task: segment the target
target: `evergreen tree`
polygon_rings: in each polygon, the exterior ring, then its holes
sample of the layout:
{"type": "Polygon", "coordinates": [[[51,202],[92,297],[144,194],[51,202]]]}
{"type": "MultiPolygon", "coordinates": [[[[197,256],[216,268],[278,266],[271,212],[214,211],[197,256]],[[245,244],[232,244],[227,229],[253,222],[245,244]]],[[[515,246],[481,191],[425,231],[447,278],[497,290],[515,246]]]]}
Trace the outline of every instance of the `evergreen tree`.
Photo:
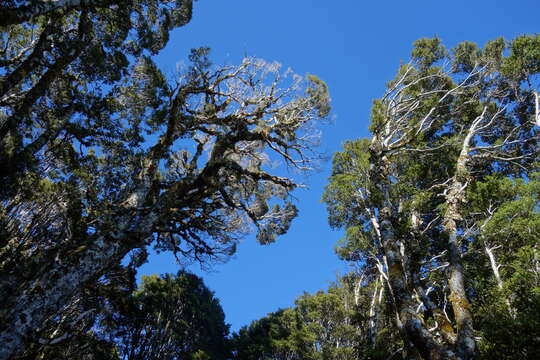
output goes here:
{"type": "MultiPolygon", "coordinates": [[[[395,351],[397,342],[386,333],[377,334],[384,338],[384,345],[377,347],[370,343],[371,337],[369,323],[374,320],[366,316],[371,299],[370,292],[360,293],[367,288],[362,287],[365,277],[351,274],[340,279],[325,292],[321,291],[314,294],[304,294],[296,299],[294,307],[277,311],[251,323],[232,336],[232,346],[235,359],[256,360],[294,360],[298,359],[325,360],[349,360],[361,358],[386,359],[395,351]]],[[[384,319],[379,317],[378,321],[381,326],[384,319]]]]}
{"type": "Polygon", "coordinates": [[[175,276],[169,275],[143,277],[142,283],[127,302],[121,300],[122,307],[103,320],[102,324],[110,335],[111,342],[116,343],[120,359],[132,360],[141,359],[190,359],[197,360],[210,359],[229,359],[227,339],[229,326],[225,324],[223,310],[211,291],[207,288],[199,277],[186,272],[180,272],[175,276]]]}
{"type": "MultiPolygon", "coordinates": [[[[493,238],[493,225],[500,231],[512,231],[500,220],[521,205],[526,208],[515,213],[515,219],[532,225],[538,220],[537,197],[528,197],[521,200],[489,194],[489,187],[519,186],[519,182],[529,182],[537,169],[539,133],[534,120],[534,84],[540,72],[540,36],[522,36],[510,42],[500,39],[489,42],[483,50],[468,42],[461,43],[449,53],[437,39],[420,39],[415,44],[411,62],[401,66],[395,79],[389,82],[387,93],[373,104],[370,129],[373,135],[371,139],[362,139],[345,143],[345,150],[334,155],[334,170],[324,196],[328,205],[330,225],[347,229],[345,238],[338,251],[344,259],[356,262],[369,273],[379,273],[393,306],[393,314],[403,340],[405,354],[412,358],[437,359],[472,359],[478,352],[474,312],[480,290],[473,281],[479,275],[471,270],[480,251],[490,262],[496,245],[493,238]]],[[[501,294],[496,297],[508,300],[507,311],[515,311],[512,298],[501,294]]],[[[521,251],[504,244],[514,257],[521,251]]],[[[489,276],[499,282],[500,275],[494,271],[489,276]]]]}
{"type": "Polygon", "coordinates": [[[278,176],[269,162],[281,161],[300,171],[310,170],[319,157],[312,150],[318,139],[313,129],[329,112],[329,95],[325,84],[314,76],[306,79],[280,69],[280,65],[248,57],[240,65],[217,67],[210,64],[207,47],[192,51],[190,63],[175,79],[166,78],[150,57],[166,44],[169,30],[190,20],[192,1],[129,1],[125,7],[111,2],[61,2],[53,4],[37,2],[48,8],[31,14],[18,2],[12,2],[1,10],[21,13],[2,29],[2,76],[0,90],[0,162],[3,169],[0,215],[0,360],[19,352],[46,327],[47,320],[62,317],[62,309],[87,287],[91,288],[131,256],[135,268],[145,260],[148,247],[173,252],[179,260],[207,262],[227,259],[235,250],[237,239],[256,227],[260,244],[267,244],[286,231],[297,212],[288,195],[298,185],[289,178],[278,176]]]}

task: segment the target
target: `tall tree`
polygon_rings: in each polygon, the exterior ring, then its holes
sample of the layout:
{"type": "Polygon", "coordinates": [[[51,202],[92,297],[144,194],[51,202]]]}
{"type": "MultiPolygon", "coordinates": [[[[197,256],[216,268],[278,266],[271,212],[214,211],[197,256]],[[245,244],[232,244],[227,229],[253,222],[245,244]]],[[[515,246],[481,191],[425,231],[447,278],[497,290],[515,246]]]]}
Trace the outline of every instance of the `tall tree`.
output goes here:
{"type": "MultiPolygon", "coordinates": [[[[25,267],[24,282],[41,272],[38,263],[51,255],[57,241],[62,221],[59,209],[69,207],[74,215],[78,210],[67,204],[65,189],[53,188],[68,183],[68,166],[74,172],[76,160],[83,158],[88,150],[104,139],[112,142],[119,140],[116,121],[108,116],[116,111],[112,99],[115,89],[130,71],[130,65],[139,57],[155,54],[166,45],[170,29],[184,25],[191,19],[192,1],[28,1],[8,0],[0,3],[0,162],[2,186],[0,190],[0,298],[3,304],[0,313],[0,332],[9,329],[9,320],[4,317],[10,305],[9,298],[12,293],[9,277],[25,267]],[[34,241],[27,241],[30,237],[15,239],[10,217],[22,209],[11,211],[18,206],[27,207],[23,212],[27,217],[15,215],[24,225],[34,241]],[[12,265],[18,257],[30,267],[12,265]]],[[[72,250],[81,245],[72,244],[72,250]]],[[[46,328],[47,320],[41,324],[46,328]]]]}
{"type": "Polygon", "coordinates": [[[234,252],[237,239],[255,227],[258,231],[257,240],[263,244],[274,241],[277,236],[286,232],[297,212],[288,195],[297,185],[293,180],[272,174],[278,160],[301,171],[310,169],[319,156],[311,150],[317,141],[316,123],[328,115],[329,99],[326,85],[315,77],[303,78],[281,70],[279,64],[246,58],[239,66],[212,67],[207,48],[192,51],[191,65],[170,82],[148,57],[141,56],[129,67],[132,77],[113,87],[106,103],[108,111],[93,113],[91,119],[102,122],[104,128],[83,139],[64,134],[39,150],[31,192],[18,187],[16,193],[4,201],[2,211],[3,241],[0,256],[0,290],[3,300],[0,333],[0,360],[22,349],[48,317],[54,316],[78,290],[98,279],[136,249],[144,251],[151,245],[162,251],[171,251],[180,258],[202,261],[225,258],[234,252]]]}
{"type": "Polygon", "coordinates": [[[107,120],[112,110],[110,102],[114,85],[128,74],[130,63],[141,57],[155,54],[166,45],[171,29],[185,25],[192,17],[192,0],[49,1],[35,0],[27,1],[11,0],[2,2],[0,6],[0,160],[2,187],[0,191],[0,200],[7,200],[23,189],[30,191],[39,177],[39,159],[46,148],[53,147],[67,137],[88,146],[96,136],[111,132],[114,127],[107,120]]]}
{"type": "MultiPolygon", "coordinates": [[[[470,359],[477,354],[471,300],[473,291],[467,278],[465,256],[477,241],[484,220],[472,208],[472,189],[488,177],[496,175],[510,179],[526,178],[537,169],[538,133],[534,120],[534,82],[540,72],[540,36],[522,36],[508,43],[501,39],[489,42],[483,50],[468,42],[461,43],[450,53],[442,46],[439,39],[420,39],[415,44],[411,62],[400,67],[396,78],[388,84],[388,90],[382,98],[374,102],[370,128],[373,138],[348,142],[343,151],[334,156],[334,170],[324,197],[328,205],[331,226],[347,228],[347,236],[342,252],[348,257],[361,261],[360,265],[378,271],[385,282],[394,307],[395,319],[403,339],[407,355],[413,358],[436,359],[470,359]]],[[[482,214],[488,213],[490,208],[482,208],[482,214]]]]}
{"type": "Polygon", "coordinates": [[[103,321],[103,325],[108,326],[112,342],[118,344],[120,358],[128,360],[147,359],[189,359],[198,360],[209,359],[224,360],[230,358],[227,341],[228,327],[225,323],[223,310],[211,291],[207,288],[199,277],[186,272],[180,272],[175,276],[169,275],[143,277],[142,283],[129,301],[122,300],[123,307],[120,311],[112,313],[112,317],[103,321]]]}
{"type": "Polygon", "coordinates": [[[378,349],[370,343],[371,335],[367,324],[372,320],[367,314],[371,298],[369,291],[361,292],[359,285],[364,283],[365,277],[349,274],[330,287],[327,292],[319,291],[314,294],[304,294],[296,299],[294,307],[277,311],[251,323],[233,335],[231,343],[235,359],[256,360],[268,359],[283,360],[307,359],[312,360],[345,360],[362,358],[383,359],[391,357],[396,345],[395,337],[389,336],[388,332],[380,334],[385,344],[378,349]]]}

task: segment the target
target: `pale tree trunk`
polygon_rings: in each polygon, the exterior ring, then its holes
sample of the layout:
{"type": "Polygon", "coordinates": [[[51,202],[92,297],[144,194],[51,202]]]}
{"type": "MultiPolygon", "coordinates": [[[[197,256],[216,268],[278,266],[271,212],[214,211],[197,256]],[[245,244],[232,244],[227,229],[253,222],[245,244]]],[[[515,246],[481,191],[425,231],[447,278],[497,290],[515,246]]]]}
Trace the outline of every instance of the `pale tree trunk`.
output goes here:
{"type": "Polygon", "coordinates": [[[536,125],[540,127],[540,97],[539,93],[536,92],[534,93],[535,97],[535,119],[536,125]]]}
{"type": "Polygon", "coordinates": [[[458,241],[458,235],[457,220],[461,219],[459,207],[464,200],[464,191],[467,185],[466,180],[463,180],[466,171],[465,166],[466,157],[460,156],[455,176],[451,184],[446,197],[448,208],[444,215],[444,228],[448,236],[448,258],[449,264],[448,285],[451,293],[449,298],[453,311],[456,323],[457,333],[456,345],[458,353],[461,357],[467,359],[472,357],[475,351],[475,345],[471,311],[469,302],[466,295],[465,284],[461,256],[461,252],[458,241]]]}
{"type": "MultiPolygon", "coordinates": [[[[110,268],[116,264],[133,248],[144,246],[145,242],[151,234],[151,230],[158,217],[156,212],[149,212],[143,216],[139,215],[125,216],[116,220],[114,230],[109,233],[97,236],[91,244],[77,256],[77,262],[70,259],[57,259],[49,268],[43,269],[41,276],[37,279],[21,293],[17,294],[12,306],[9,311],[4,313],[4,325],[0,334],[0,360],[6,360],[25,348],[25,344],[29,339],[42,325],[46,319],[58,312],[62,305],[69,301],[74,292],[81,288],[90,281],[95,280],[110,268]]],[[[136,208],[143,205],[147,192],[141,191],[132,195],[129,200],[136,208]]]]}
{"type": "MultiPolygon", "coordinates": [[[[501,266],[500,264],[497,264],[497,262],[494,251],[502,246],[495,246],[491,247],[485,244],[484,249],[489,260],[490,264],[498,289],[502,291],[503,289],[503,282],[499,270],[501,266]]],[[[510,300],[504,295],[504,299],[508,309],[509,313],[512,318],[515,318],[515,311],[511,304],[510,300]]]]}
{"type": "Polygon", "coordinates": [[[490,262],[490,265],[496,281],[497,285],[497,287],[501,290],[503,289],[503,285],[501,277],[499,271],[500,265],[497,264],[494,252],[492,252],[501,246],[498,246],[490,247],[486,244],[485,246],[484,244],[484,249],[488,258],[490,262]]]}
{"type": "Polygon", "coordinates": [[[449,263],[448,284],[451,293],[449,298],[453,311],[456,323],[457,337],[455,345],[457,353],[462,359],[470,359],[474,356],[476,348],[471,310],[471,306],[467,298],[465,286],[465,279],[463,271],[462,256],[458,239],[458,221],[462,220],[461,208],[466,202],[466,189],[469,183],[470,174],[467,165],[470,159],[469,153],[472,140],[479,130],[485,128],[490,125],[480,126],[486,114],[487,108],[484,108],[483,113],[473,121],[464,139],[456,164],[455,173],[446,191],[446,200],[447,208],[443,217],[444,229],[448,237],[448,259],[449,263]]]}
{"type": "MultiPolygon", "coordinates": [[[[384,285],[382,276],[379,276],[375,282],[375,288],[373,292],[371,301],[370,305],[369,316],[369,336],[372,346],[374,346],[376,342],[376,337],[378,329],[377,330],[376,307],[380,302],[380,299],[378,302],[379,294],[379,282],[381,287],[384,288],[384,285]]],[[[382,288],[380,293],[382,294],[382,288]]]]}
{"type": "Polygon", "coordinates": [[[91,248],[87,250],[85,255],[80,259],[80,263],[67,265],[56,264],[52,269],[47,270],[34,286],[26,291],[23,295],[18,297],[15,306],[11,308],[5,319],[7,326],[0,334],[0,360],[8,359],[14,354],[24,348],[29,336],[41,327],[44,321],[58,310],[59,305],[68,301],[74,289],[83,287],[89,281],[102,274],[126,254],[128,250],[123,249],[116,239],[102,238],[91,248]]]}
{"type": "Polygon", "coordinates": [[[364,278],[363,274],[358,281],[354,284],[354,288],[353,289],[355,306],[358,306],[360,301],[360,291],[362,287],[362,283],[364,278]]]}
{"type": "Polygon", "coordinates": [[[444,349],[436,340],[429,331],[421,315],[416,312],[416,302],[413,296],[413,290],[408,287],[404,266],[404,261],[400,249],[400,239],[397,238],[392,221],[393,212],[388,186],[388,170],[390,166],[388,158],[375,149],[380,148],[379,140],[375,135],[372,141],[371,163],[371,181],[382,195],[382,205],[379,209],[379,219],[378,223],[383,250],[386,258],[389,288],[397,313],[397,324],[403,338],[407,355],[411,358],[420,358],[433,360],[440,359],[453,359],[453,353],[444,349]]]}
{"type": "Polygon", "coordinates": [[[449,298],[453,311],[456,322],[457,333],[456,348],[457,352],[462,359],[469,359],[473,357],[475,352],[475,343],[471,307],[466,295],[462,261],[461,260],[461,253],[457,238],[457,228],[455,220],[449,219],[445,224],[445,229],[449,234],[448,242],[449,254],[449,271],[448,284],[451,293],[449,298]]]}

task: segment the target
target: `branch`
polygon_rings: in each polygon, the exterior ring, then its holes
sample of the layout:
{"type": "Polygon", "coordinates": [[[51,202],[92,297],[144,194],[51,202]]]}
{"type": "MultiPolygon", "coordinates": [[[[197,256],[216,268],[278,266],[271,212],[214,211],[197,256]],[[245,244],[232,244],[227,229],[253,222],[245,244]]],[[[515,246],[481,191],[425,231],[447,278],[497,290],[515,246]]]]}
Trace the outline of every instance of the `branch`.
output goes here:
{"type": "Polygon", "coordinates": [[[535,119],[536,125],[540,127],[540,96],[538,92],[534,92],[535,98],[535,119]]]}
{"type": "Polygon", "coordinates": [[[33,0],[29,5],[21,6],[15,8],[7,7],[0,7],[0,12],[2,13],[2,17],[0,17],[0,27],[4,26],[21,24],[40,16],[60,10],[69,10],[79,8],[104,8],[116,3],[124,3],[127,1],[111,0],[33,0]]]}

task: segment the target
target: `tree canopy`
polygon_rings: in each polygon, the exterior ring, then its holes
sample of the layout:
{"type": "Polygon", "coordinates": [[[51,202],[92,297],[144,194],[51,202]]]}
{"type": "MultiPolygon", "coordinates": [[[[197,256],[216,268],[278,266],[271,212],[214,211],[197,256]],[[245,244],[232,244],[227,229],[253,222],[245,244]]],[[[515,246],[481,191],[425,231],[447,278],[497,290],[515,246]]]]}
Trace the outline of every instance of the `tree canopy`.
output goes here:
{"type": "MultiPolygon", "coordinates": [[[[499,271],[506,256],[494,251],[503,248],[514,260],[522,250],[537,253],[536,234],[529,242],[517,240],[526,233],[537,234],[538,196],[523,188],[534,188],[538,169],[538,129],[535,125],[533,83],[538,80],[539,40],[538,36],[522,36],[510,42],[500,39],[489,42],[482,50],[470,42],[462,42],[449,52],[437,38],[415,41],[410,63],[401,66],[395,79],[389,82],[387,92],[373,104],[370,129],[373,138],[350,141],[334,156],[332,177],[324,195],[329,211],[329,221],[332,226],[346,228],[346,237],[337,252],[346,260],[357,262],[365,274],[386,284],[407,355],[429,359],[447,358],[470,359],[477,355],[477,330],[474,311],[489,288],[489,281],[494,281],[499,290],[506,287],[499,271]],[[513,231],[514,226],[521,227],[511,239],[501,234],[513,231]],[[483,271],[481,282],[476,271],[483,271]],[[509,189],[510,199],[502,194],[509,189]],[[514,239],[521,244],[515,247],[514,239]]],[[[512,296],[495,297],[506,299],[506,313],[515,316],[512,296]]],[[[521,351],[527,358],[533,349],[523,344],[521,351]]]]}
{"type": "Polygon", "coordinates": [[[67,2],[62,9],[39,12],[27,19],[23,8],[8,8],[21,13],[22,22],[3,27],[4,55],[2,86],[2,130],[0,158],[5,170],[1,212],[0,290],[4,305],[0,314],[0,359],[22,349],[49,317],[54,317],[81,289],[97,281],[126,260],[133,269],[144,263],[148,247],[173,252],[180,261],[211,261],[224,259],[233,254],[238,239],[256,227],[258,242],[265,244],[286,232],[297,211],[288,196],[298,185],[289,178],[276,175],[272,161],[303,171],[311,169],[319,156],[313,151],[317,141],[317,123],[329,114],[329,97],[326,85],[313,75],[305,79],[281,68],[280,64],[248,57],[238,65],[212,66],[208,48],[193,49],[189,58],[191,63],[174,78],[166,77],[150,57],[165,45],[170,30],[189,21],[191,1],[129,2],[126,8],[112,2],[67,2]]]}
{"type": "Polygon", "coordinates": [[[261,245],[270,244],[287,232],[298,212],[293,193],[300,185],[297,174],[314,170],[325,157],[319,153],[320,124],[328,119],[332,110],[328,86],[315,75],[301,76],[277,63],[247,56],[236,64],[213,64],[209,47],[192,48],[186,64],[167,76],[154,58],[167,44],[172,30],[187,24],[192,18],[193,0],[7,0],[0,3],[0,301],[0,360],[53,359],[287,360],[418,359],[528,359],[540,357],[539,141],[540,35],[523,35],[509,41],[499,37],[481,47],[467,40],[448,50],[439,38],[420,38],[413,45],[410,61],[401,65],[371,109],[369,138],[351,139],[332,158],[332,172],[323,195],[330,226],[345,232],[335,251],[352,269],[324,291],[299,296],[292,307],[277,310],[231,334],[219,301],[201,278],[184,269],[194,262],[204,266],[230,259],[240,239],[253,232],[261,245]],[[142,277],[137,284],[137,271],[152,251],[172,253],[181,269],[178,273],[142,277]]]}
{"type": "Polygon", "coordinates": [[[225,322],[225,316],[219,302],[205,285],[200,278],[190,273],[180,272],[176,276],[166,275],[161,277],[155,276],[144,277],[140,286],[133,294],[128,303],[123,303],[120,308],[102,321],[105,332],[109,333],[110,343],[117,344],[120,359],[209,359],[224,360],[229,358],[227,339],[229,330],[225,322]]]}

